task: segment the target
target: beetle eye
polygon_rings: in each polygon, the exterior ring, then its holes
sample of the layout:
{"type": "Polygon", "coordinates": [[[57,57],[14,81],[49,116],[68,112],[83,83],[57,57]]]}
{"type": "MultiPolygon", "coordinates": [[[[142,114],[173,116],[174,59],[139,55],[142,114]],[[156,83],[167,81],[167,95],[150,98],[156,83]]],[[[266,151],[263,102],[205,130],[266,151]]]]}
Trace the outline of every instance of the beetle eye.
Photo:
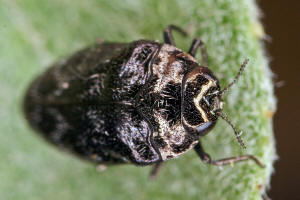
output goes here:
{"type": "Polygon", "coordinates": [[[204,96],[202,101],[201,102],[205,103],[208,108],[209,106],[209,108],[214,105],[215,105],[216,101],[217,101],[217,97],[216,96],[208,95],[206,96],[204,96]]]}
{"type": "Polygon", "coordinates": [[[210,101],[209,97],[204,96],[202,100],[198,103],[200,103],[200,106],[202,102],[206,104],[206,106],[210,106],[210,101]]]}
{"type": "Polygon", "coordinates": [[[211,87],[213,88],[209,89],[200,101],[200,105],[206,107],[210,107],[215,105],[218,101],[218,92],[219,92],[217,88],[215,87],[211,87]]]}

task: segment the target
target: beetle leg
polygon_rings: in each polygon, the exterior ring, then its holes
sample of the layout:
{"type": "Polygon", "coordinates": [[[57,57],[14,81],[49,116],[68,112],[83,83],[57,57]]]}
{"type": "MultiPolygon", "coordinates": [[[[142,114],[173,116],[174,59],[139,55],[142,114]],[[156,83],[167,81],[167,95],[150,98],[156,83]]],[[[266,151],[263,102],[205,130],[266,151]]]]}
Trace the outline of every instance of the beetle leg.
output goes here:
{"type": "Polygon", "coordinates": [[[189,50],[188,53],[194,57],[195,57],[196,54],[198,49],[202,42],[200,39],[196,38],[194,38],[191,45],[189,50]]]}
{"type": "Polygon", "coordinates": [[[205,163],[218,166],[228,165],[232,165],[235,163],[243,161],[252,160],[259,166],[262,168],[266,167],[254,156],[252,155],[242,155],[233,157],[225,158],[217,160],[212,160],[210,156],[204,150],[200,142],[199,140],[199,142],[194,148],[194,149],[202,161],[205,163]]]}
{"type": "Polygon", "coordinates": [[[184,36],[186,37],[188,35],[184,30],[179,27],[175,25],[170,25],[164,30],[163,34],[164,38],[164,42],[167,44],[169,44],[173,46],[175,46],[175,43],[173,38],[172,31],[174,30],[178,32],[184,36]]]}
{"type": "Polygon", "coordinates": [[[157,164],[156,162],[152,169],[149,175],[149,178],[153,180],[155,179],[163,164],[162,162],[158,162],[157,164]]]}
{"type": "Polygon", "coordinates": [[[188,52],[188,53],[194,57],[195,57],[197,51],[200,46],[200,48],[202,56],[202,61],[204,66],[208,66],[208,57],[206,48],[205,43],[201,40],[197,38],[194,38],[194,39],[188,52]]]}

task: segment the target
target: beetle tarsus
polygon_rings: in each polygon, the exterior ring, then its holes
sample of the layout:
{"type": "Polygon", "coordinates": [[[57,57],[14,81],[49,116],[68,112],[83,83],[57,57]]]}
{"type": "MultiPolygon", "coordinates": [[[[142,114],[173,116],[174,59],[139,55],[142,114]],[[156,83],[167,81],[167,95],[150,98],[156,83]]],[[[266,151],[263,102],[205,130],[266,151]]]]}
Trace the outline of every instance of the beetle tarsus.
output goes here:
{"type": "Polygon", "coordinates": [[[215,160],[212,160],[210,156],[204,150],[200,142],[199,140],[199,142],[194,148],[194,149],[200,158],[203,162],[209,164],[219,166],[229,165],[233,165],[235,163],[244,161],[253,160],[259,167],[263,168],[266,166],[260,162],[255,156],[251,155],[243,155],[232,157],[215,160]]]}

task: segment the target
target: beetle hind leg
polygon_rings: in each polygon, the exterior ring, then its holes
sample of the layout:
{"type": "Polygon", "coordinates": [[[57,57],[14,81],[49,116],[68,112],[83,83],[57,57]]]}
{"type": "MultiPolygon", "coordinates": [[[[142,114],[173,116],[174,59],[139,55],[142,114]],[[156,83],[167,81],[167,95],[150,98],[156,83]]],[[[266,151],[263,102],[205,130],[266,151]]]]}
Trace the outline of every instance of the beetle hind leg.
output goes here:
{"type": "Polygon", "coordinates": [[[212,160],[210,156],[204,150],[200,142],[199,140],[199,142],[194,148],[194,149],[200,158],[203,162],[209,164],[219,166],[229,165],[233,165],[234,163],[251,160],[255,162],[259,167],[263,168],[265,167],[255,156],[251,155],[243,155],[232,157],[225,158],[216,160],[212,160]]]}
{"type": "Polygon", "coordinates": [[[157,162],[159,163],[155,163],[155,164],[152,168],[151,173],[150,171],[149,177],[152,181],[153,180],[157,177],[157,175],[161,168],[163,164],[162,162],[157,162]]]}

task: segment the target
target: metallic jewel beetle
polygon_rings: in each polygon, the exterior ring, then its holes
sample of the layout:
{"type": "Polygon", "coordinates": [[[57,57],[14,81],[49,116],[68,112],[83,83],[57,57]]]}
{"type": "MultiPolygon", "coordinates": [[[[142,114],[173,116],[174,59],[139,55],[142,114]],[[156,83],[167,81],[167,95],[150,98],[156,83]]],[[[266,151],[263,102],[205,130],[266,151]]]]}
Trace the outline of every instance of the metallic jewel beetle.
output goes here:
{"type": "Polygon", "coordinates": [[[175,30],[186,36],[186,33],[175,25],[171,25],[164,30],[164,44],[146,40],[140,40],[129,43],[100,43],[76,53],[69,58],[61,61],[50,68],[33,82],[26,95],[24,105],[25,115],[30,124],[50,142],[81,157],[95,162],[100,165],[131,163],[141,166],[155,164],[150,176],[156,174],[162,162],[175,158],[193,148],[203,162],[215,165],[224,165],[251,159],[263,167],[257,158],[251,155],[245,155],[217,160],[212,160],[208,154],[204,151],[199,139],[210,131],[215,125],[218,117],[223,118],[233,129],[240,144],[244,147],[238,132],[222,112],[222,95],[235,83],[245,67],[248,60],[243,63],[238,74],[232,83],[222,90],[217,79],[207,66],[207,53],[203,42],[195,38],[187,54],[175,46],[172,35],[172,30],[175,30]],[[199,46],[202,52],[203,66],[199,65],[194,57],[199,46]]]}

